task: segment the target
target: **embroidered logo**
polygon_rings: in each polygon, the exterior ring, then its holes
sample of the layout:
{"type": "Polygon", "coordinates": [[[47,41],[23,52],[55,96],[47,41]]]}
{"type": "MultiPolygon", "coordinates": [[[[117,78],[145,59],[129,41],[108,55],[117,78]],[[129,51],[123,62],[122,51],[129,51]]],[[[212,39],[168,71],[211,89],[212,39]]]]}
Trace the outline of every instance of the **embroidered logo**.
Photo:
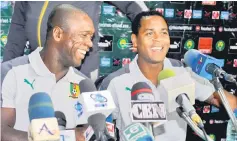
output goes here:
{"type": "Polygon", "coordinates": [[[70,83],[70,93],[69,97],[71,97],[75,99],[78,98],[78,97],[80,93],[80,89],[78,84],[74,83],[70,83]]]}
{"type": "Polygon", "coordinates": [[[34,88],[33,83],[35,82],[35,78],[32,83],[30,82],[28,81],[30,80],[24,79],[24,82],[27,84],[34,90],[34,88]]]}

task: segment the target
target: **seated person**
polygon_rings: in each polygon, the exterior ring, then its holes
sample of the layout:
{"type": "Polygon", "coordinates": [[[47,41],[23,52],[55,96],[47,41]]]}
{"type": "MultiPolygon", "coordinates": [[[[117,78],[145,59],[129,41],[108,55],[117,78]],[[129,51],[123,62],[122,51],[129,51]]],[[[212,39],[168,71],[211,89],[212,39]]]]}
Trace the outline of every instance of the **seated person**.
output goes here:
{"type": "MultiPolygon", "coordinates": [[[[2,78],[1,91],[1,119],[2,127],[1,141],[22,141],[28,140],[27,132],[29,127],[28,106],[29,100],[32,95],[37,92],[45,92],[50,95],[55,111],[60,111],[65,114],[67,121],[66,129],[76,128],[76,125],[74,114],[74,104],[77,100],[80,93],[73,93],[70,89],[71,85],[78,87],[79,82],[88,78],[74,68],[80,66],[81,62],[84,58],[86,53],[92,46],[92,42],[91,40],[95,31],[93,23],[90,17],[83,11],[71,5],[65,4],[55,6],[48,18],[47,27],[47,35],[44,47],[41,52],[39,48],[27,56],[19,57],[7,62],[4,62],[1,67],[2,71],[1,74],[2,78]]],[[[79,132],[76,135],[78,140],[84,140],[82,130],[75,130],[79,132]]]]}
{"type": "MultiPolygon", "coordinates": [[[[151,88],[153,92],[156,101],[161,101],[159,92],[158,91],[158,87],[159,87],[157,78],[160,72],[164,69],[171,69],[175,67],[178,68],[178,67],[182,68],[182,63],[177,60],[165,58],[170,46],[170,40],[167,23],[163,16],[156,11],[149,11],[147,12],[143,12],[137,15],[132,23],[132,33],[131,38],[134,48],[136,48],[138,53],[132,62],[128,65],[111,74],[106,78],[103,81],[100,88],[102,90],[106,89],[110,90],[116,105],[116,110],[112,113],[113,117],[116,121],[116,126],[119,130],[121,139],[122,132],[128,125],[132,124],[130,116],[131,109],[130,106],[131,96],[131,92],[129,91],[135,83],[140,82],[146,82],[151,88]]],[[[187,124],[178,115],[175,110],[175,112],[167,113],[167,121],[164,125],[164,131],[161,133],[155,133],[159,130],[152,129],[156,140],[165,141],[185,141],[186,135],[186,130],[187,124]]],[[[195,92],[196,98],[201,101],[206,101],[217,106],[221,105],[220,104],[220,98],[218,97],[212,84],[204,84],[200,83],[201,80],[198,81],[194,80],[196,88],[195,92]]],[[[231,105],[232,110],[237,107],[237,100],[234,96],[229,94],[225,91],[227,98],[231,105]]],[[[190,73],[192,77],[197,77],[193,72],[190,73]]],[[[181,70],[186,71],[185,68],[181,70]]]]}

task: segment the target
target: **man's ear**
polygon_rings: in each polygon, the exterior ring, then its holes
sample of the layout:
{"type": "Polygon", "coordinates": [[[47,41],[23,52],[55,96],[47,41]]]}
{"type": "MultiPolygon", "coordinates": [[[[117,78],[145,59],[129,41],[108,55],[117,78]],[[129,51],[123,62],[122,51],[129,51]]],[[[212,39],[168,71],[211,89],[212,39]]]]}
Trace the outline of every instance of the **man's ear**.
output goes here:
{"type": "Polygon", "coordinates": [[[56,26],[53,28],[52,35],[55,41],[60,41],[62,39],[63,35],[63,30],[57,26],[56,26]]]}
{"type": "Polygon", "coordinates": [[[137,36],[134,34],[131,35],[132,47],[132,52],[137,52],[137,36]]]}

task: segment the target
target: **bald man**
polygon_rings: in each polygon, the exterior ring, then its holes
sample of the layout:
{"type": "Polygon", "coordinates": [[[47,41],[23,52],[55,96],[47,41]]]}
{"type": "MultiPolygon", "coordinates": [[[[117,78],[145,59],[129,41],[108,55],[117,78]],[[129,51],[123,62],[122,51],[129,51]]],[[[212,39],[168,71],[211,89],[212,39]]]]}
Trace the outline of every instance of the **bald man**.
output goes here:
{"type": "MultiPolygon", "coordinates": [[[[27,56],[20,57],[7,62],[3,63],[1,67],[2,70],[1,75],[2,79],[1,84],[1,92],[2,96],[1,103],[1,126],[2,130],[1,139],[3,141],[22,141],[27,140],[27,133],[29,125],[28,108],[29,99],[35,92],[44,92],[48,93],[52,100],[55,111],[60,111],[65,114],[67,121],[66,129],[71,129],[77,127],[73,115],[75,109],[73,107],[79,96],[79,92],[72,91],[71,88],[78,87],[78,83],[83,80],[88,78],[74,68],[80,66],[82,61],[84,58],[86,53],[92,46],[92,38],[95,31],[93,23],[90,17],[83,11],[71,5],[63,4],[55,7],[48,17],[46,41],[43,49],[39,48],[27,56]]],[[[77,137],[83,140],[82,131],[77,129],[78,132],[77,137]]]]}

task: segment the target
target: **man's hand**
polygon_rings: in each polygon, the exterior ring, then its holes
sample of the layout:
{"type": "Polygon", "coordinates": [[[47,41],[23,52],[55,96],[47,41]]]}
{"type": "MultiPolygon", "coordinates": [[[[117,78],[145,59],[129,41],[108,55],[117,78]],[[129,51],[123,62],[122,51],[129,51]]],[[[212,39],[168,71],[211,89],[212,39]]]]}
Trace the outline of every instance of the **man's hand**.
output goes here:
{"type": "Polygon", "coordinates": [[[76,141],[85,141],[84,133],[88,127],[89,126],[83,126],[85,127],[81,127],[75,128],[76,141]]]}

